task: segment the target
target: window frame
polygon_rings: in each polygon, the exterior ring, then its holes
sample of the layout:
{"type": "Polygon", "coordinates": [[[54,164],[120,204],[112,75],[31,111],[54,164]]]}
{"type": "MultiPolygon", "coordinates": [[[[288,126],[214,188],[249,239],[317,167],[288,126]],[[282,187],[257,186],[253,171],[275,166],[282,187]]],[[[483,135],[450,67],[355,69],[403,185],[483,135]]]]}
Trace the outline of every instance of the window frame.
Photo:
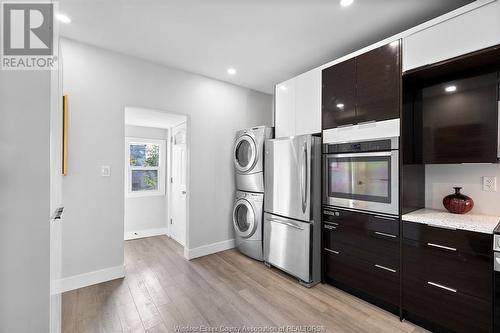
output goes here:
{"type": "Polygon", "coordinates": [[[167,162],[166,155],[166,140],[132,137],[125,137],[125,193],[127,197],[138,197],[161,196],[166,196],[166,166],[167,162]],[[159,159],[158,166],[156,167],[130,166],[130,145],[151,144],[159,146],[159,159]],[[158,178],[158,186],[156,190],[150,190],[132,191],[132,170],[157,170],[158,178]]]}

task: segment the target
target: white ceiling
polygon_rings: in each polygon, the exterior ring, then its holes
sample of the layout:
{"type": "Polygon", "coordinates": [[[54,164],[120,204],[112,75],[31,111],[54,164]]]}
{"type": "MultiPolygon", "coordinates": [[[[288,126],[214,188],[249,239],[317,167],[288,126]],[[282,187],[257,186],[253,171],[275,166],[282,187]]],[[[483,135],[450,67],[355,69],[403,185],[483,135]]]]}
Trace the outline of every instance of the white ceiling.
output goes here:
{"type": "Polygon", "coordinates": [[[184,122],[187,120],[186,116],[170,113],[163,112],[158,110],[154,110],[142,108],[132,107],[125,107],[125,124],[128,125],[159,128],[168,129],[184,122]]]}
{"type": "Polygon", "coordinates": [[[338,0],[91,0],[59,0],[60,11],[73,19],[71,24],[61,26],[61,32],[63,36],[159,63],[265,92],[271,93],[273,85],[298,74],[447,12],[471,1],[465,0],[354,0],[353,6],[342,8],[338,0]],[[239,72],[234,76],[229,76],[225,71],[232,65],[239,72]]]}

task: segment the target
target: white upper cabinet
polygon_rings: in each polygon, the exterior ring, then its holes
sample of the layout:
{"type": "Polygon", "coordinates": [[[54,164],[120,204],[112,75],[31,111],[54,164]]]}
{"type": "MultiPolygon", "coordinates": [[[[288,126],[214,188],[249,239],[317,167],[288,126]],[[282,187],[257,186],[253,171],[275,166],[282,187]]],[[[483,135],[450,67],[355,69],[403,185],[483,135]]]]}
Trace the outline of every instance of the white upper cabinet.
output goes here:
{"type": "Polygon", "coordinates": [[[275,135],[277,138],[305,134],[321,133],[321,69],[317,68],[275,86],[275,108],[275,135]]]}
{"type": "Polygon", "coordinates": [[[321,70],[318,68],[300,75],[296,77],[295,88],[295,135],[321,133],[321,70]]]}
{"type": "Polygon", "coordinates": [[[288,80],[275,86],[275,138],[293,136],[295,132],[295,79],[288,80]]]}
{"type": "Polygon", "coordinates": [[[416,68],[438,62],[458,56],[492,46],[500,44],[500,1],[497,0],[470,11],[457,16],[415,33],[403,39],[403,72],[416,68]]]}

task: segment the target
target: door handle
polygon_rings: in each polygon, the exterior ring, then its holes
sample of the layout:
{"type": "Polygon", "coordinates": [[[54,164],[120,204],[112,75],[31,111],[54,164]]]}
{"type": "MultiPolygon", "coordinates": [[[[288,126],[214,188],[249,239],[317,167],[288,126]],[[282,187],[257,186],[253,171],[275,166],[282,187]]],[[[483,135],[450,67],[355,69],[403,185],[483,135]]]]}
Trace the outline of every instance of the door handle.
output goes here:
{"type": "Polygon", "coordinates": [[[376,264],[374,266],[380,269],[381,269],[394,273],[396,273],[396,270],[380,265],[376,264]]]}
{"type": "Polygon", "coordinates": [[[326,251],[334,254],[338,254],[337,255],[341,253],[338,251],[333,250],[326,248],[323,249],[326,251]]]}
{"type": "Polygon", "coordinates": [[[457,289],[452,289],[454,288],[447,287],[440,284],[429,281],[427,282],[430,286],[431,285],[435,287],[439,288],[452,292],[456,293],[457,291],[457,289]]]}
{"type": "Polygon", "coordinates": [[[181,191],[181,194],[186,194],[188,192],[184,191],[181,191]]]}
{"type": "Polygon", "coordinates": [[[308,172],[307,167],[307,142],[304,142],[303,147],[303,152],[302,169],[301,182],[301,186],[302,194],[301,192],[302,204],[302,212],[305,213],[306,209],[307,200],[306,195],[307,197],[307,176],[308,172]]]}
{"type": "Polygon", "coordinates": [[[332,230],[336,229],[337,227],[333,225],[329,225],[325,224],[324,227],[325,229],[332,230]]]}
{"type": "Polygon", "coordinates": [[[377,235],[388,237],[392,238],[396,238],[398,236],[394,235],[381,232],[373,232],[377,235]]]}
{"type": "Polygon", "coordinates": [[[394,221],[398,219],[394,218],[388,217],[385,216],[375,215],[374,218],[381,219],[390,220],[394,221]]]}
{"type": "Polygon", "coordinates": [[[276,223],[285,225],[299,230],[303,230],[305,229],[297,225],[290,222],[282,221],[274,219],[267,219],[267,221],[276,223]]]}
{"type": "Polygon", "coordinates": [[[428,246],[434,247],[447,250],[453,251],[457,251],[457,249],[455,248],[445,246],[437,244],[431,243],[427,243],[428,246]]]}

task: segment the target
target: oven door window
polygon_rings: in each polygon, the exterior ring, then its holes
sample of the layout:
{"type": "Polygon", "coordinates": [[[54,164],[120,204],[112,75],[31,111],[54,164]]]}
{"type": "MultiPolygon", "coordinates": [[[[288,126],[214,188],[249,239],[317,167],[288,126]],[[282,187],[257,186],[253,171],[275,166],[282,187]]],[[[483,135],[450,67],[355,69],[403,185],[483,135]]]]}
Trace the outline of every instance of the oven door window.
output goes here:
{"type": "Polygon", "coordinates": [[[368,156],[366,157],[342,157],[336,158],[332,157],[328,158],[327,169],[328,167],[328,195],[332,197],[375,202],[386,203],[391,203],[391,156],[368,156]]]}

